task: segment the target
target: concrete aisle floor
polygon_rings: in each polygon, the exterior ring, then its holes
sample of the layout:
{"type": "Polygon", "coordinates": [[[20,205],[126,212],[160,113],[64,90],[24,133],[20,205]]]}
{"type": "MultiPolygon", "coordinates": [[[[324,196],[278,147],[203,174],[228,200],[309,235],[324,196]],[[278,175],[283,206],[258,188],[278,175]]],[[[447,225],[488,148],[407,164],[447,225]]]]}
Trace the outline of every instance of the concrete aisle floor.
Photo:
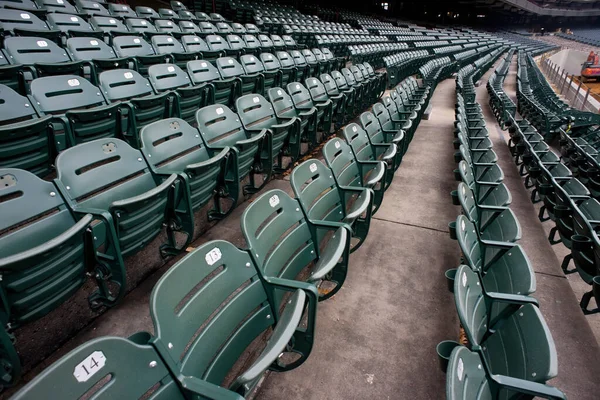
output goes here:
{"type": "MultiPolygon", "coordinates": [[[[562,258],[557,256],[554,250],[565,246],[559,245],[551,246],[547,239],[549,228],[543,225],[537,217],[539,209],[530,202],[530,193],[525,187],[507,147],[508,133],[501,130],[488,106],[489,96],[485,87],[487,76],[481,79],[482,84],[477,90],[477,99],[482,107],[490,137],[493,142],[495,151],[498,155],[498,162],[505,175],[504,181],[512,194],[513,200],[510,207],[516,215],[522,227],[522,239],[518,242],[524,249],[532,264],[536,276],[537,290],[534,296],[539,300],[540,309],[550,328],[558,353],[558,377],[549,382],[565,392],[570,399],[597,399],[596,383],[600,377],[600,350],[589,323],[579,308],[578,303],[579,299],[575,296],[574,291],[562,272],[560,265],[562,258]]],[[[505,82],[507,93],[516,103],[516,57],[505,82]]]]}
{"type": "Polygon", "coordinates": [[[381,208],[373,219],[368,237],[364,245],[352,255],[349,276],[342,290],[334,298],[319,305],[315,346],[309,360],[298,369],[284,374],[269,375],[258,397],[264,399],[440,399],[445,397],[445,377],[438,367],[435,346],[441,340],[458,339],[459,326],[452,296],[447,290],[444,271],[457,265],[460,254],[457,244],[448,237],[447,223],[456,218],[458,210],[451,204],[450,191],[454,188],[453,171],[452,129],[454,117],[455,84],[452,79],[440,83],[432,98],[433,112],[430,120],[422,121],[391,187],[387,191],[381,208]]]}

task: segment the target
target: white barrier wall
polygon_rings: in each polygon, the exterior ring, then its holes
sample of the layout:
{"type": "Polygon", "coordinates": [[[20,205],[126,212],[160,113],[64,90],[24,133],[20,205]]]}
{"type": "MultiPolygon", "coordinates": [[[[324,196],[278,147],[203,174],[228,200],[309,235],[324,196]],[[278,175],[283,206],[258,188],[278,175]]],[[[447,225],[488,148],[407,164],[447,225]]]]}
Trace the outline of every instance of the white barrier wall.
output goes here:
{"type": "Polygon", "coordinates": [[[566,72],[571,75],[580,75],[583,63],[587,60],[589,53],[577,50],[569,49],[565,49],[555,54],[549,58],[553,63],[565,69],[566,72]]]}

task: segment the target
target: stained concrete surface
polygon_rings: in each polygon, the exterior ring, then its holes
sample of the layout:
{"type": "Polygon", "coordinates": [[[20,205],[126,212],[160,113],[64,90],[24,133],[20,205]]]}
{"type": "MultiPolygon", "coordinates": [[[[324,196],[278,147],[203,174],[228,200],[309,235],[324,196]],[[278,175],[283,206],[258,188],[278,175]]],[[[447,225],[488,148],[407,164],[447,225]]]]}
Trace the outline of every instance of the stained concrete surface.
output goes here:
{"type": "MultiPolygon", "coordinates": [[[[445,377],[438,367],[435,346],[441,340],[458,339],[459,324],[452,296],[447,290],[443,271],[457,266],[460,255],[457,243],[449,238],[446,224],[455,219],[459,209],[451,204],[449,193],[455,188],[452,134],[454,117],[455,85],[453,79],[439,83],[431,101],[433,112],[429,121],[422,121],[379,211],[373,218],[369,235],[364,245],[351,256],[349,276],[342,290],[330,300],[319,304],[315,345],[307,362],[297,369],[286,373],[268,375],[255,397],[261,399],[440,399],[445,397],[445,377]]],[[[513,197],[512,208],[523,227],[523,245],[535,269],[538,288],[536,294],[557,346],[559,359],[559,377],[551,382],[573,399],[594,399],[595,382],[600,378],[598,362],[598,346],[588,322],[578,309],[578,301],[569,283],[579,278],[572,275],[567,279],[563,276],[555,250],[546,240],[548,227],[537,220],[537,211],[531,203],[506,147],[506,134],[499,129],[488,108],[484,84],[478,90],[478,99],[484,110],[489,131],[513,197]]],[[[129,294],[120,305],[102,315],[28,375],[27,380],[70,350],[90,339],[105,335],[127,336],[139,331],[153,331],[148,308],[150,292],[155,283],[170,266],[171,262],[146,280],[129,294]]],[[[242,248],[245,244],[239,228],[239,220],[250,199],[192,244],[196,246],[213,239],[225,239],[242,248]]],[[[279,188],[291,193],[287,177],[279,177],[268,184],[265,190],[279,188]]],[[[507,93],[514,85],[514,69],[507,81],[507,93]]],[[[491,71],[482,78],[484,83],[491,71]]]]}

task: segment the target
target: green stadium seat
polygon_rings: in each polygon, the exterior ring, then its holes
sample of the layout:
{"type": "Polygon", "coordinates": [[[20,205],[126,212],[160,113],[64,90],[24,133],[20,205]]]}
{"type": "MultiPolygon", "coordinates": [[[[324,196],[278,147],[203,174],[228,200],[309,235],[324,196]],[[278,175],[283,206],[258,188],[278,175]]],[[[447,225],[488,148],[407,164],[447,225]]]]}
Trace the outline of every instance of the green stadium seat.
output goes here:
{"type": "Polygon", "coordinates": [[[309,159],[293,169],[290,181],[296,197],[299,201],[309,221],[322,224],[329,224],[334,227],[350,227],[354,240],[350,252],[356,251],[365,241],[368,233],[371,220],[373,199],[373,190],[364,188],[341,187],[336,184],[331,171],[320,161],[315,159],[309,159]]]}
{"type": "Polygon", "coordinates": [[[129,5],[123,4],[108,3],[108,10],[111,15],[122,18],[133,18],[137,17],[137,15],[129,5]]]}
{"type": "Polygon", "coordinates": [[[292,58],[290,54],[285,51],[277,51],[276,55],[279,61],[282,74],[282,87],[284,87],[288,84],[297,80],[298,76],[298,70],[295,65],[294,59],[292,58]]]}
{"type": "Polygon", "coordinates": [[[360,89],[356,89],[350,85],[349,85],[344,76],[340,71],[334,70],[330,73],[335,82],[337,87],[341,92],[345,93],[347,97],[351,97],[353,100],[354,108],[353,115],[357,115],[362,109],[362,102],[363,104],[362,96],[362,92],[360,89]]]}
{"type": "Polygon", "coordinates": [[[330,74],[321,74],[319,78],[324,87],[327,94],[330,98],[336,98],[341,95],[343,96],[343,103],[344,115],[339,117],[343,118],[342,119],[342,124],[351,119],[355,116],[354,111],[354,92],[345,92],[340,90],[337,86],[336,82],[330,74]]]}
{"type": "Polygon", "coordinates": [[[263,144],[261,157],[263,171],[268,174],[266,180],[270,180],[270,171],[278,173],[282,173],[300,157],[300,148],[299,125],[295,119],[279,119],[276,114],[271,103],[262,96],[257,94],[250,94],[237,98],[236,105],[237,112],[246,132],[259,134],[264,130],[268,130],[263,144]],[[288,165],[283,165],[283,154],[289,155],[291,159],[288,165]],[[276,165],[272,160],[277,159],[276,165]]]}
{"type": "Polygon", "coordinates": [[[307,111],[316,108],[317,110],[317,127],[328,136],[331,130],[331,125],[333,114],[333,104],[331,101],[323,103],[314,103],[308,90],[301,82],[292,82],[287,85],[287,91],[291,97],[297,110],[302,111],[307,111]]]}
{"type": "Polygon", "coordinates": [[[216,103],[225,105],[228,107],[235,107],[235,99],[241,95],[241,85],[238,79],[234,77],[233,78],[223,79],[215,66],[206,60],[196,60],[194,61],[189,61],[187,65],[187,70],[192,82],[194,86],[203,85],[207,91],[207,103],[212,104],[216,103]]]}
{"type": "Polygon", "coordinates": [[[140,18],[151,20],[154,19],[161,17],[159,15],[153,8],[145,6],[136,6],[135,9],[137,16],[140,18]]]}
{"type": "Polygon", "coordinates": [[[346,112],[345,96],[341,93],[330,97],[325,87],[319,79],[315,77],[311,77],[305,81],[306,87],[309,91],[311,98],[316,105],[328,104],[328,102],[332,102],[332,121],[335,125],[336,128],[340,128],[344,124],[346,112]]]}
{"type": "Polygon", "coordinates": [[[64,14],[60,12],[55,12],[47,15],[47,23],[50,28],[51,29],[60,31],[63,35],[71,37],[77,36],[92,37],[103,39],[103,35],[101,31],[96,30],[84,19],[78,15],[68,14],[64,14]]]}
{"type": "MultiPolygon", "coordinates": [[[[231,150],[232,161],[228,165],[228,170],[225,175],[226,185],[230,186],[239,185],[247,176],[251,182],[243,188],[244,193],[257,193],[267,182],[264,175],[270,175],[271,171],[263,171],[261,166],[262,162],[261,149],[266,140],[267,133],[266,129],[255,135],[246,132],[238,116],[226,106],[217,104],[204,107],[197,111],[196,116],[197,125],[206,147],[220,151],[228,146],[231,150]],[[256,179],[262,177],[262,182],[256,179]]],[[[237,196],[237,192],[231,194],[237,196]]]]}
{"type": "MultiPolygon", "coordinates": [[[[259,58],[262,63],[264,70],[262,72],[265,78],[265,93],[270,89],[276,87],[282,87],[282,82],[283,74],[281,70],[281,66],[279,60],[273,54],[269,53],[261,53],[259,58]]],[[[242,65],[246,68],[243,62],[242,65]]]]}
{"type": "Polygon", "coordinates": [[[79,13],[85,14],[89,16],[108,16],[110,15],[108,11],[104,5],[99,2],[86,0],[75,0],[75,5],[79,13]]]}
{"type": "Polygon", "coordinates": [[[263,64],[259,58],[251,54],[247,54],[239,57],[240,62],[246,75],[251,76],[258,75],[262,75],[263,83],[264,87],[263,92],[267,90],[280,85],[281,81],[281,75],[277,68],[276,70],[266,71],[263,64]]]}
{"type": "Polygon", "coordinates": [[[463,160],[459,162],[459,166],[458,171],[462,181],[474,192],[477,204],[491,206],[502,207],[510,205],[512,197],[506,186],[500,182],[476,180],[474,175],[472,167],[463,160]]]}
{"type": "Polygon", "coordinates": [[[0,28],[5,34],[12,35],[36,37],[56,42],[60,42],[60,31],[56,30],[50,30],[47,24],[32,12],[2,8],[2,17],[0,21],[0,28]]]}
{"type": "Polygon", "coordinates": [[[67,39],[66,44],[66,49],[71,59],[75,61],[83,61],[90,67],[90,81],[94,84],[98,84],[97,75],[105,70],[123,68],[130,68],[130,58],[117,58],[113,49],[100,39],[89,37],[75,37],[67,39]]]}
{"type": "Polygon", "coordinates": [[[307,283],[275,278],[263,281],[259,277],[254,263],[248,252],[239,249],[228,242],[219,240],[206,243],[188,255],[167,271],[155,286],[150,299],[150,312],[156,334],[152,341],[160,356],[179,379],[180,386],[194,388],[200,398],[243,399],[258,383],[266,370],[287,371],[302,365],[309,355],[312,348],[316,314],[317,292],[314,286],[307,283]],[[269,332],[269,339],[264,350],[247,363],[243,371],[233,377],[231,385],[223,387],[223,381],[250,344],[265,332],[269,332]],[[282,312],[273,299],[273,292],[282,290],[291,293],[282,312]],[[296,358],[286,363],[279,355],[292,351],[296,358]],[[307,326],[300,325],[306,308],[307,326]],[[186,297],[190,292],[195,295],[186,297]]]}
{"type": "Polygon", "coordinates": [[[84,143],[66,150],[59,154],[56,160],[58,176],[56,181],[62,194],[66,197],[76,213],[89,213],[102,222],[102,227],[95,227],[94,233],[104,232],[96,241],[105,245],[101,259],[106,260],[120,260],[137,253],[144,248],[163,231],[163,225],[166,226],[167,242],[160,246],[161,256],[175,255],[185,248],[193,233],[181,230],[176,222],[183,211],[177,210],[172,203],[176,188],[177,175],[173,174],[165,179],[154,175],[144,160],[143,154],[120,139],[108,138],[84,143]],[[178,231],[186,236],[188,241],[177,247],[175,234],[178,231]]]}
{"type": "Polygon", "coordinates": [[[95,15],[90,18],[89,21],[93,28],[103,32],[107,40],[111,40],[113,37],[117,36],[130,34],[126,27],[119,19],[112,16],[103,16],[95,15]]]}
{"type": "Polygon", "coordinates": [[[216,60],[216,65],[222,78],[226,79],[231,78],[237,78],[240,82],[240,94],[243,95],[254,93],[259,94],[264,94],[264,77],[259,74],[246,74],[241,64],[233,57],[222,57],[216,60]]]}
{"type": "Polygon", "coordinates": [[[208,213],[209,220],[223,218],[227,213],[223,211],[220,200],[221,196],[230,198],[232,202],[231,210],[235,207],[237,199],[237,192],[231,193],[232,189],[237,190],[237,183],[230,188],[225,187],[222,177],[226,168],[227,157],[230,151],[229,147],[225,147],[221,150],[212,149],[205,146],[198,131],[184,120],[177,118],[169,118],[145,126],[141,131],[142,152],[153,173],[158,176],[167,179],[173,174],[177,175],[181,183],[177,199],[177,209],[189,211],[182,215],[181,223],[187,231],[194,232],[194,220],[185,217],[191,217],[204,206],[212,202],[213,206],[208,213]]]}
{"type": "Polygon", "coordinates": [[[153,48],[146,40],[141,37],[135,36],[116,36],[112,41],[117,57],[124,58],[129,58],[135,60],[135,69],[142,75],[147,76],[148,67],[155,64],[166,63],[168,60],[168,54],[156,54],[153,48]]]}
{"type": "Polygon", "coordinates": [[[361,114],[359,118],[360,124],[367,134],[372,144],[388,146],[392,144],[396,145],[397,150],[395,154],[394,166],[395,170],[399,167],[406,152],[408,144],[402,131],[396,133],[383,130],[380,123],[372,112],[368,111],[361,114]]]}
{"type": "Polygon", "coordinates": [[[139,132],[142,127],[148,124],[171,116],[170,94],[167,92],[159,94],[155,94],[148,80],[135,71],[124,69],[118,69],[102,72],[99,76],[100,88],[103,92],[107,100],[111,103],[118,103],[127,123],[124,127],[125,134],[127,139],[134,147],[139,148],[139,132]]]}
{"type": "Polygon", "coordinates": [[[151,39],[152,46],[156,54],[164,54],[173,59],[173,62],[182,68],[182,69],[186,67],[187,62],[198,59],[199,55],[198,53],[190,53],[185,51],[181,42],[169,35],[154,35],[151,39]]]}
{"type": "Polygon", "coordinates": [[[374,193],[372,214],[375,214],[381,205],[386,187],[385,182],[387,166],[383,161],[361,161],[357,160],[350,146],[345,142],[338,138],[333,138],[327,142],[323,148],[323,156],[328,166],[333,173],[334,179],[339,187],[350,187],[367,188],[372,189],[374,193]]]}
{"type": "Polygon", "coordinates": [[[303,81],[311,76],[311,68],[303,55],[299,50],[293,50],[289,52],[289,53],[294,62],[296,70],[296,76],[299,81],[303,81]]]}

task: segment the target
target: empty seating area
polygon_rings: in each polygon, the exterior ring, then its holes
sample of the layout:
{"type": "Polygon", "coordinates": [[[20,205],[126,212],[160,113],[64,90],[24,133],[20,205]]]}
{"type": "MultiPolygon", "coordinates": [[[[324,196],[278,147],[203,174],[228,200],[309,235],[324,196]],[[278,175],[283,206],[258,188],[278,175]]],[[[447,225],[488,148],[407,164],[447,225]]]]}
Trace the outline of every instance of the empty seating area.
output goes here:
{"type": "Polygon", "coordinates": [[[556,33],[556,36],[573,41],[581,43],[587,45],[596,47],[600,47],[600,30],[596,28],[589,29],[575,29],[571,34],[561,33],[563,32],[556,33]]]}
{"type": "Polygon", "coordinates": [[[420,398],[476,399],[566,398],[580,382],[563,383],[565,333],[556,329],[557,308],[543,306],[549,292],[536,268],[539,261],[521,244],[529,237],[502,159],[511,159],[533,203],[541,207],[538,220],[554,222],[548,243],[565,245],[569,253],[562,261],[564,275],[577,271],[588,289],[579,305],[584,314],[596,313],[589,301],[600,302],[599,239],[594,228],[600,219],[599,118],[570,108],[551,89],[533,58],[556,47],[509,32],[489,32],[458,26],[418,26],[408,22],[317,6],[281,4],[271,0],[172,1],[153,7],[101,0],[0,0],[0,272],[0,399],[154,398],[173,399],[420,398]],[[508,157],[497,148],[503,129],[509,129],[508,157]],[[508,80],[515,83],[517,102],[505,89],[508,80]],[[550,140],[558,138],[560,153],[554,151],[550,140]]]}

